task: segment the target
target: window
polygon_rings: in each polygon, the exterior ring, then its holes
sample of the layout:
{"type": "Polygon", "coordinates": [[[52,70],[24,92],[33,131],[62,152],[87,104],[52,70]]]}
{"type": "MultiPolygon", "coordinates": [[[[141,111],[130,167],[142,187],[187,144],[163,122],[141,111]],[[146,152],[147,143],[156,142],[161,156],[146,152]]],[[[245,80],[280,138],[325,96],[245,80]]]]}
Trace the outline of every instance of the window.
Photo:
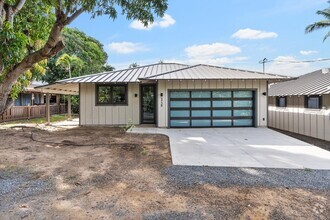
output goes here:
{"type": "Polygon", "coordinates": [[[96,88],[96,105],[126,105],[127,103],[127,86],[125,85],[97,85],[96,88]]]}
{"type": "Polygon", "coordinates": [[[276,102],[276,106],[279,107],[286,107],[287,105],[287,97],[277,97],[276,102]]]}
{"type": "Polygon", "coordinates": [[[306,96],[305,101],[305,106],[306,108],[315,109],[321,109],[322,105],[321,100],[321,96],[306,96]]]}

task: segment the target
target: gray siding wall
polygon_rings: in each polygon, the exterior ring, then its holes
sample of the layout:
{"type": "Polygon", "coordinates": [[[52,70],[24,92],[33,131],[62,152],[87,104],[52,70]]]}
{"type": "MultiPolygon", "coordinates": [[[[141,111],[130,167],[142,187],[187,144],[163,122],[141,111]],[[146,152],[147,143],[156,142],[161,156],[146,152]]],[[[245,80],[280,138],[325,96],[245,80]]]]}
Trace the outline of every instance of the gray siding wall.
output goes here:
{"type": "Polygon", "coordinates": [[[96,94],[95,93],[95,84],[87,83],[80,83],[80,125],[124,125],[131,121],[135,124],[139,124],[139,116],[140,112],[139,103],[139,94],[136,98],[134,95],[139,93],[139,83],[128,83],[128,106],[96,106],[95,103],[96,94]]]}
{"type": "Polygon", "coordinates": [[[267,91],[267,80],[159,80],[158,83],[158,127],[168,127],[168,90],[177,89],[240,89],[251,89],[256,90],[256,98],[257,106],[256,111],[257,123],[256,121],[257,126],[267,126],[267,96],[262,95],[262,93],[267,91]],[[160,93],[163,93],[163,97],[160,96],[160,93]]]}
{"type": "Polygon", "coordinates": [[[269,127],[271,127],[296,133],[317,138],[325,140],[330,141],[330,95],[323,95],[322,98],[324,109],[308,109],[304,108],[304,96],[291,96],[287,97],[287,107],[276,107],[276,97],[269,97],[269,127]]]}

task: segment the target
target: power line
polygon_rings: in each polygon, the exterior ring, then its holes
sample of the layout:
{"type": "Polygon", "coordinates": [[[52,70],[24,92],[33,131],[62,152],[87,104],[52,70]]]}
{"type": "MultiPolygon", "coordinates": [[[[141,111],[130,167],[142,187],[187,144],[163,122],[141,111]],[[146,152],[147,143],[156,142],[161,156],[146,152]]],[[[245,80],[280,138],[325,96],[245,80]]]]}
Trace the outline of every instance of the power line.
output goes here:
{"type": "Polygon", "coordinates": [[[268,60],[267,58],[263,58],[265,59],[259,61],[259,64],[263,64],[263,73],[265,73],[265,64],[270,62],[281,63],[308,63],[321,62],[330,61],[330,58],[326,58],[311,60],[304,60],[300,61],[292,60],[268,60]]]}

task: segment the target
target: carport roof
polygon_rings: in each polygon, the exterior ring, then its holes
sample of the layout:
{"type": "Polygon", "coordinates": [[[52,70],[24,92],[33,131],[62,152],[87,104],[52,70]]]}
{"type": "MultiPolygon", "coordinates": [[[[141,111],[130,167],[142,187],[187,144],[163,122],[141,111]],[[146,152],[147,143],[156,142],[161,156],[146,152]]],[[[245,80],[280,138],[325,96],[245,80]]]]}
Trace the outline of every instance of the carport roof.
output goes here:
{"type": "Polygon", "coordinates": [[[302,95],[315,95],[330,94],[330,68],[321,69],[301,76],[294,80],[283,82],[277,83],[270,86],[269,91],[269,96],[279,96],[302,95]]]}

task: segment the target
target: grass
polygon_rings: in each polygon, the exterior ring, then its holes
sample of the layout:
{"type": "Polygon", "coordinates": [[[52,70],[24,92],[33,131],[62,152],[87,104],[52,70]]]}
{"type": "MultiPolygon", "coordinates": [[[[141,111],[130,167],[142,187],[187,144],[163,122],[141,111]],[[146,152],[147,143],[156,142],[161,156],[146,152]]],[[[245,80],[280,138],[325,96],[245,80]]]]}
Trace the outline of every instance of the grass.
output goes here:
{"type": "MultiPolygon", "coordinates": [[[[4,124],[39,124],[46,123],[46,118],[44,117],[40,118],[36,118],[23,120],[18,120],[7,122],[2,123],[4,124]]],[[[52,115],[51,118],[50,122],[55,122],[64,121],[68,119],[67,115],[61,114],[59,115],[52,115]]]]}

